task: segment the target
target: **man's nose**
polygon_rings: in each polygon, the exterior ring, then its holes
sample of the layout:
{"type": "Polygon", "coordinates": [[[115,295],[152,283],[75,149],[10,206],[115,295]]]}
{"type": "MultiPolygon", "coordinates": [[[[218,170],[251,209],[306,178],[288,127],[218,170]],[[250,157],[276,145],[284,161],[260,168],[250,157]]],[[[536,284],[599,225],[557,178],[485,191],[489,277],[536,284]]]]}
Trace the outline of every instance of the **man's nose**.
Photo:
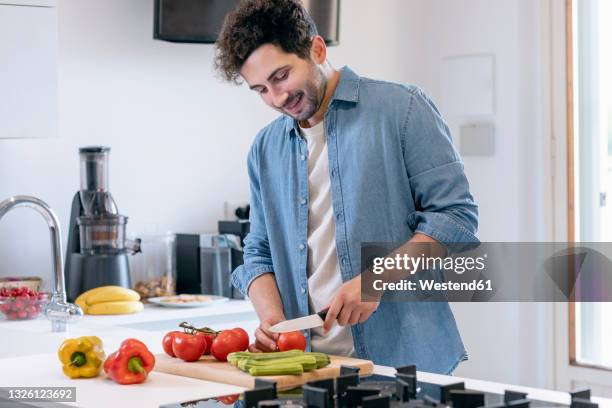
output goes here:
{"type": "Polygon", "coordinates": [[[275,108],[280,109],[282,109],[286,102],[288,97],[288,93],[283,91],[277,91],[273,90],[271,93],[272,98],[272,102],[275,108]]]}

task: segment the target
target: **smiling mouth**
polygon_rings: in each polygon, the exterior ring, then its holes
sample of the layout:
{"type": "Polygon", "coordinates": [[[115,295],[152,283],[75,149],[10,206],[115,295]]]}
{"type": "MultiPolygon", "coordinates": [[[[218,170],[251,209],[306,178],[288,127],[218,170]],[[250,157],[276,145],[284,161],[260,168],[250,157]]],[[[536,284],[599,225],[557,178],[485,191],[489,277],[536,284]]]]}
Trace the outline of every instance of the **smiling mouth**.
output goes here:
{"type": "Polygon", "coordinates": [[[303,93],[301,93],[298,97],[294,99],[294,100],[291,104],[286,106],[285,109],[289,111],[293,111],[300,103],[301,102],[303,97],[303,93]]]}

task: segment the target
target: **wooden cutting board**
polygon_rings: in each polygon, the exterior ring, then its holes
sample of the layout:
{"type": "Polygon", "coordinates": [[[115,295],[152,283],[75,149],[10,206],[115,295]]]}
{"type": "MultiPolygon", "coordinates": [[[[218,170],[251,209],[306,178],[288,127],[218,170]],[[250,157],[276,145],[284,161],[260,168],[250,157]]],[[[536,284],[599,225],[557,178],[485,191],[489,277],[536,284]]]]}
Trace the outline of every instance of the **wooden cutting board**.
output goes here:
{"type": "Polygon", "coordinates": [[[330,356],[330,365],[298,376],[292,375],[254,377],[225,362],[216,361],[212,356],[203,356],[198,362],[185,362],[177,358],[173,358],[165,354],[157,354],[154,371],[181,376],[241,386],[247,388],[254,388],[255,378],[269,379],[276,381],[278,390],[287,390],[301,385],[309,381],[338,377],[341,364],[360,368],[359,374],[362,376],[371,374],[374,370],[372,361],[340,356],[330,356]]]}

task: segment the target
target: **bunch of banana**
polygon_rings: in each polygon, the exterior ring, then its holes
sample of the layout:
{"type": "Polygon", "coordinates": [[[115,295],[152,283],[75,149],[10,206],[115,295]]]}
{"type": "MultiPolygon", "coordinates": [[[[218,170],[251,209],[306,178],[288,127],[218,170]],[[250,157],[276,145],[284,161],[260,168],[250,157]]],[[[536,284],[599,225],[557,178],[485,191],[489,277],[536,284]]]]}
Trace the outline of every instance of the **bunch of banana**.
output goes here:
{"type": "Polygon", "coordinates": [[[118,286],[104,286],[89,290],[83,293],[76,299],[75,303],[80,306],[85,314],[96,315],[112,315],[136,313],[142,311],[144,307],[140,300],[140,296],[136,291],[118,286]]]}

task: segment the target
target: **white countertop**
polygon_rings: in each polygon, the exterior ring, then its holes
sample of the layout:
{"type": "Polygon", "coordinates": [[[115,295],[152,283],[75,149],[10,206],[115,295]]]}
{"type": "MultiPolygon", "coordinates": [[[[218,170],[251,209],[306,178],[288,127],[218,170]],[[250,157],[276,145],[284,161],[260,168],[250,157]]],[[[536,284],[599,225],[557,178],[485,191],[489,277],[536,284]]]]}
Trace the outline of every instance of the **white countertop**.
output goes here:
{"type": "MultiPolygon", "coordinates": [[[[161,339],[167,331],[177,328],[180,321],[198,322],[198,326],[208,324],[216,330],[241,326],[252,335],[258,323],[251,304],[247,301],[232,300],[228,302],[204,308],[169,308],[146,306],[144,311],[133,315],[111,316],[85,316],[81,322],[69,328],[68,333],[51,333],[49,322],[43,318],[33,320],[12,322],[0,320],[2,344],[0,348],[0,387],[77,387],[77,402],[67,404],[80,407],[93,408],[110,406],[114,408],[133,407],[156,407],[160,405],[241,392],[244,388],[235,386],[153,372],[144,384],[124,386],[115,383],[101,376],[93,379],[72,380],[64,376],[55,351],[65,338],[87,335],[96,335],[102,339],[107,355],[114,351],[125,338],[133,337],[143,341],[153,353],[163,353],[161,339]]],[[[569,405],[569,397],[567,393],[419,372],[419,380],[437,384],[447,384],[465,380],[466,388],[491,392],[502,393],[506,389],[527,392],[529,398],[560,403],[569,405]]],[[[375,374],[393,375],[395,370],[389,367],[375,366],[375,374]]],[[[612,401],[595,397],[591,399],[602,407],[612,407],[612,401]]]]}
{"type": "Polygon", "coordinates": [[[143,341],[154,354],[163,352],[161,341],[164,334],[173,328],[157,330],[125,327],[149,322],[154,327],[160,321],[189,321],[210,319],[217,322],[209,325],[217,330],[241,326],[252,334],[257,324],[251,302],[233,300],[228,302],[204,308],[170,308],[147,305],[143,312],[131,315],[109,316],[84,316],[83,320],[70,327],[67,333],[51,333],[50,322],[43,318],[24,321],[12,321],[0,320],[0,328],[2,343],[0,350],[0,387],[76,387],[77,402],[65,404],[87,408],[156,407],[160,405],[241,392],[245,388],[154,372],[150,373],[147,381],[141,384],[125,386],[117,384],[102,375],[92,379],[71,379],[63,375],[56,351],[65,338],[89,335],[95,335],[101,338],[107,355],[116,350],[122,341],[131,337],[143,341]],[[230,321],[218,322],[225,316],[230,316],[230,321]]]}

